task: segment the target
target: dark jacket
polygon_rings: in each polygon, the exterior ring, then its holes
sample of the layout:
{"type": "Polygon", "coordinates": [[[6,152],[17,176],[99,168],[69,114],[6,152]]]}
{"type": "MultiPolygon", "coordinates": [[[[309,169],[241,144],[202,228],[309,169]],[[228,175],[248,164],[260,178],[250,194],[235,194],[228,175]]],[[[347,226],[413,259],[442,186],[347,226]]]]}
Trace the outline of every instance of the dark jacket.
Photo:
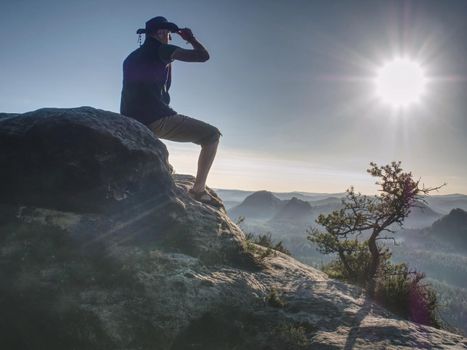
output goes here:
{"type": "Polygon", "coordinates": [[[171,81],[171,71],[170,56],[177,46],[164,44],[155,39],[148,36],[142,46],[131,53],[123,62],[123,85],[121,97],[120,113],[126,116],[134,118],[146,125],[166,116],[177,114],[174,110],[169,107],[170,97],[168,93],[171,81]]]}

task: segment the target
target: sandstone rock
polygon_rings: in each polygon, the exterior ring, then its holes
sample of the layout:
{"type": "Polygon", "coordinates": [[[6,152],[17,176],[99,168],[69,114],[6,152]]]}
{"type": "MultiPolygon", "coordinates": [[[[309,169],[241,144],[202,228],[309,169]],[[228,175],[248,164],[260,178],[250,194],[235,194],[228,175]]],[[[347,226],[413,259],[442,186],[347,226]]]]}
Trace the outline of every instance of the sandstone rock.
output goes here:
{"type": "Polygon", "coordinates": [[[70,109],[46,108],[23,114],[0,114],[0,170],[0,202],[18,204],[78,212],[93,212],[110,211],[118,208],[121,201],[132,201],[138,204],[148,198],[160,197],[160,201],[166,200],[173,188],[173,182],[170,176],[167,149],[159,140],[155,139],[147,128],[134,120],[117,114],[88,107],[70,109]]]}
{"type": "MultiPolygon", "coordinates": [[[[98,133],[86,139],[86,148],[105,174],[97,181],[83,181],[81,190],[89,195],[74,197],[71,206],[62,191],[35,179],[37,173],[42,179],[55,170],[53,161],[49,170],[42,162],[50,146],[42,146],[35,157],[15,157],[15,149],[22,155],[28,154],[21,146],[11,149],[1,158],[4,165],[16,158],[14,166],[35,196],[18,187],[18,181],[11,174],[2,178],[2,190],[9,191],[0,209],[0,334],[2,348],[11,349],[307,349],[411,349],[415,348],[464,349],[467,344],[462,336],[401,320],[370,301],[360,289],[330,279],[323,273],[278,252],[260,257],[244,244],[244,234],[229,218],[223,209],[216,209],[193,200],[187,193],[194,180],[192,176],[171,174],[164,147],[139,124],[109,112],[98,111],[88,107],[61,111],[65,129],[73,115],[83,116],[79,128],[98,133]],[[119,168],[118,155],[106,154],[110,161],[101,163],[95,160],[103,147],[98,135],[109,139],[120,155],[137,152],[140,161],[127,160],[145,175],[137,175],[130,169],[119,168]],[[109,200],[102,184],[121,183],[134,182],[128,198],[109,200]],[[23,170],[30,169],[30,159],[42,169],[36,173],[23,170]],[[151,195],[159,199],[159,193],[164,193],[166,201],[151,200],[151,195]],[[108,203],[116,203],[110,211],[104,206],[108,203]],[[100,135],[94,127],[103,124],[100,135]],[[134,140],[123,141],[127,134],[134,140]],[[86,203],[92,198],[98,205],[86,203]]],[[[21,134],[21,128],[11,120],[22,116],[0,117],[0,130],[21,134]]],[[[74,141],[68,152],[84,159],[79,153],[80,142],[74,141]]],[[[54,113],[51,124],[60,135],[60,117],[54,113]]],[[[95,167],[82,166],[79,171],[94,171],[95,167]]],[[[259,245],[254,251],[265,252],[259,245]]],[[[49,130],[45,121],[41,128],[49,130]]],[[[16,136],[9,136],[11,145],[16,136]]],[[[60,153],[56,145],[50,147],[60,153]]]]}

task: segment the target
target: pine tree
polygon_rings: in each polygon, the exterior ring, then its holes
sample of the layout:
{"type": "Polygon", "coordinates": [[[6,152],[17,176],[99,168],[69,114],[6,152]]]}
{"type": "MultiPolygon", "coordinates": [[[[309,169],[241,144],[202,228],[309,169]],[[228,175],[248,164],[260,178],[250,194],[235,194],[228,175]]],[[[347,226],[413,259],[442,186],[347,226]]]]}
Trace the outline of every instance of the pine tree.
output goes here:
{"type": "Polygon", "coordinates": [[[346,279],[365,285],[370,295],[374,295],[376,284],[375,280],[378,272],[388,266],[391,255],[389,249],[377,241],[391,240],[395,242],[393,235],[397,226],[401,227],[405,218],[409,215],[411,208],[418,205],[424,201],[422,196],[442,187],[426,188],[424,185],[420,186],[420,180],[414,180],[412,173],[402,171],[401,162],[393,162],[389,165],[379,166],[372,162],[367,172],[379,179],[376,183],[379,187],[379,194],[372,196],[363,195],[355,192],[353,187],[347,189],[341,208],[327,215],[320,215],[316,221],[320,225],[324,227],[325,232],[315,228],[308,230],[308,239],[317,244],[320,251],[325,254],[337,254],[346,279]]]}

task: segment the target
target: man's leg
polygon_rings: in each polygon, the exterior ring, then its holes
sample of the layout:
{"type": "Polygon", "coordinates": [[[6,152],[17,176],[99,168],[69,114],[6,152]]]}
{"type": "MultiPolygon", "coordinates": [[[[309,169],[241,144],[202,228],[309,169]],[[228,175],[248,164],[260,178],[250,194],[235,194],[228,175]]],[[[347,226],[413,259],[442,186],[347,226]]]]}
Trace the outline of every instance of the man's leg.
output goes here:
{"type": "Polygon", "coordinates": [[[218,148],[221,132],[213,126],[204,122],[183,115],[177,114],[161,119],[148,126],[156,136],[162,139],[167,139],[173,141],[188,142],[192,142],[201,146],[201,149],[198,160],[197,176],[193,188],[194,192],[199,193],[205,191],[207,178],[218,148]]]}
{"type": "Polygon", "coordinates": [[[207,145],[202,145],[198,160],[198,166],[196,178],[195,182],[193,186],[193,191],[198,192],[203,192],[206,188],[206,184],[207,178],[218,148],[219,140],[215,142],[207,145]]]}

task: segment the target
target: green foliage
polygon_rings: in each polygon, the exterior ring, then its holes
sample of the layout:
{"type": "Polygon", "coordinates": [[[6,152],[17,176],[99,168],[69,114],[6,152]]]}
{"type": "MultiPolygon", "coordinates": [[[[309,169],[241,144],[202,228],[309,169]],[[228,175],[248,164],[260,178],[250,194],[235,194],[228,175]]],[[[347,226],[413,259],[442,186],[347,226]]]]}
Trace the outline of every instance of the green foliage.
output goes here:
{"type": "Polygon", "coordinates": [[[393,226],[398,225],[402,226],[404,219],[409,215],[411,207],[415,206],[418,201],[424,201],[421,197],[438,188],[419,187],[419,180],[415,181],[410,172],[403,172],[398,161],[381,167],[371,162],[371,168],[366,171],[380,180],[375,183],[380,186],[380,194],[372,197],[356,193],[352,186],[348,189],[341,208],[327,215],[320,215],[316,222],[326,230],[322,231],[315,228],[311,229],[307,238],[318,246],[318,250],[324,254],[334,254],[339,258],[323,267],[330,277],[337,278],[365,287],[368,293],[386,307],[402,317],[433,326],[440,326],[437,316],[438,298],[430,286],[422,282],[425,276],[416,272],[410,272],[405,264],[394,265],[390,262],[391,252],[381,241],[395,239],[382,234],[387,233],[394,233],[393,226]]]}
{"type": "MultiPolygon", "coordinates": [[[[349,270],[344,265],[341,259],[336,259],[320,267],[322,271],[326,272],[330,277],[346,281],[360,286],[365,288],[367,281],[368,271],[371,261],[371,255],[365,243],[366,242],[358,242],[358,247],[353,254],[349,254],[347,257],[347,263],[350,267],[353,273],[349,274],[349,270]]],[[[380,263],[380,267],[383,269],[387,269],[390,264],[390,253],[386,252],[380,263]]]]}
{"type": "Polygon", "coordinates": [[[279,241],[278,243],[274,245],[273,249],[277,251],[278,251],[290,256],[291,254],[291,252],[286,248],[282,242],[283,241],[279,241]]]}
{"type": "Polygon", "coordinates": [[[283,253],[287,255],[291,255],[290,251],[283,245],[282,240],[275,244],[272,240],[272,238],[271,233],[266,233],[268,234],[259,235],[255,238],[254,239],[255,243],[260,245],[283,253]]]}
{"type": "Polygon", "coordinates": [[[265,259],[266,257],[275,255],[275,254],[274,250],[270,247],[266,247],[266,249],[263,248],[258,246],[258,245],[253,239],[248,237],[248,234],[247,237],[243,243],[244,250],[252,254],[261,261],[265,259]]]}
{"type": "MultiPolygon", "coordinates": [[[[266,257],[277,254],[274,252],[278,251],[283,253],[287,255],[291,255],[291,253],[284,245],[281,240],[277,243],[273,242],[271,233],[255,235],[250,232],[245,234],[245,240],[243,244],[245,250],[253,254],[258,256],[261,261],[266,257]],[[266,250],[257,247],[257,245],[261,246],[266,248],[266,250]]],[[[245,217],[241,216],[237,218],[236,224],[239,225],[245,221],[245,217]]]]}
{"type": "Polygon", "coordinates": [[[378,302],[394,313],[402,317],[415,322],[435,327],[440,328],[441,324],[439,317],[439,304],[437,296],[434,290],[430,284],[424,282],[425,274],[418,272],[409,270],[406,264],[389,264],[387,269],[378,277],[377,281],[375,297],[378,302]]]}
{"type": "Polygon", "coordinates": [[[306,336],[306,331],[304,327],[299,325],[295,325],[290,323],[282,323],[273,329],[273,334],[275,334],[275,343],[278,348],[283,349],[305,349],[310,344],[306,336]]]}
{"type": "MultiPolygon", "coordinates": [[[[423,324],[439,328],[441,324],[439,317],[439,312],[440,304],[438,300],[437,295],[430,284],[424,283],[425,275],[419,272],[409,270],[406,264],[393,264],[389,261],[390,257],[388,255],[376,277],[374,298],[380,304],[397,315],[406,319],[423,324]]],[[[323,266],[322,270],[327,273],[329,277],[364,286],[364,280],[357,280],[355,276],[349,276],[341,261],[337,259],[323,266]]],[[[370,254],[360,256],[362,268],[359,271],[364,278],[365,268],[363,267],[369,265],[370,254]]],[[[355,262],[357,265],[358,261],[356,258],[355,262]]]]}
{"type": "Polygon", "coordinates": [[[282,308],[286,306],[286,302],[281,299],[276,289],[274,289],[274,288],[270,290],[270,292],[266,298],[266,301],[270,306],[278,308],[282,308]]]}
{"type": "Polygon", "coordinates": [[[342,208],[327,215],[320,215],[316,221],[325,231],[314,228],[308,231],[308,239],[318,245],[318,249],[324,254],[337,254],[340,260],[344,278],[351,281],[366,285],[369,293],[373,295],[375,291],[375,278],[380,269],[384,268],[390,256],[389,250],[383,245],[379,245],[376,241],[394,238],[381,235],[385,233],[394,233],[391,225],[402,225],[404,220],[408,215],[412,206],[416,205],[417,201],[422,201],[421,195],[428,193],[438,188],[431,188],[419,187],[419,181],[414,180],[411,173],[403,172],[399,162],[394,162],[381,167],[374,163],[370,163],[371,168],[366,171],[380,180],[375,183],[380,186],[380,194],[372,197],[356,193],[352,186],[346,191],[346,195],[342,202],[342,208]],[[366,240],[358,240],[361,234],[369,235],[366,240]]]}
{"type": "MultiPolygon", "coordinates": [[[[364,286],[367,279],[369,266],[371,259],[371,255],[365,242],[361,242],[356,239],[352,240],[348,240],[341,243],[342,248],[345,252],[345,265],[343,259],[336,260],[331,262],[327,265],[325,267],[326,272],[332,277],[341,279],[364,286]]],[[[323,242],[328,239],[331,235],[321,234],[314,239],[311,240],[319,245],[327,243],[323,242]]]]}
{"type": "Polygon", "coordinates": [[[395,262],[407,262],[418,270],[426,272],[429,281],[438,294],[440,318],[442,319],[443,327],[451,332],[467,334],[467,255],[456,253],[452,247],[449,240],[443,240],[443,236],[436,240],[425,234],[427,230],[406,230],[403,235],[407,238],[402,245],[394,247],[392,259],[395,262]]]}
{"type": "Polygon", "coordinates": [[[278,251],[288,255],[291,255],[290,251],[281,243],[283,242],[273,243],[271,233],[257,235],[257,236],[251,233],[247,233],[244,245],[247,250],[255,254],[259,255],[260,259],[263,259],[268,256],[274,255],[276,251],[278,251]],[[257,247],[256,244],[266,248],[266,250],[257,247]]]}
{"type": "Polygon", "coordinates": [[[235,222],[236,225],[240,225],[245,221],[245,217],[243,216],[239,216],[235,222]]]}

